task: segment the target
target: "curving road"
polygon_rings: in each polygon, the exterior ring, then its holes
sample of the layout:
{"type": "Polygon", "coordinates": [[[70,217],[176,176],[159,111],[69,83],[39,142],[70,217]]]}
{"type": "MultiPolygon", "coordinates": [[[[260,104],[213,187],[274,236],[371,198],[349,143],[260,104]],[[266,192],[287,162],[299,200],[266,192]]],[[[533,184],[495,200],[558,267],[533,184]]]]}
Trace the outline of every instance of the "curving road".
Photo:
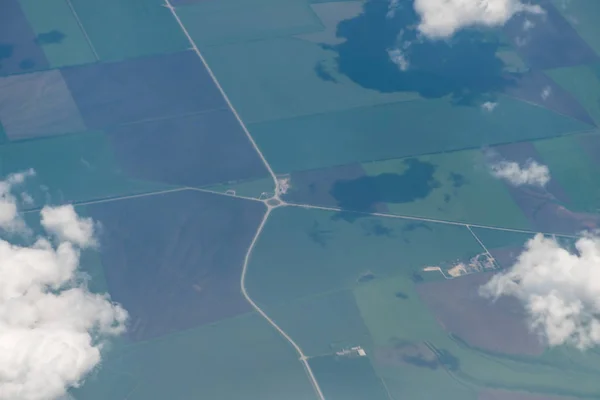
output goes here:
{"type": "Polygon", "coordinates": [[[242,271],[240,284],[242,294],[251,306],[292,345],[298,354],[308,376],[317,395],[320,400],[326,400],[308,362],[308,359],[302,350],[286,332],[282,329],[256,304],[248,294],[245,285],[245,279],[251,254],[254,247],[273,208],[281,206],[286,204],[279,198],[280,188],[280,184],[273,170],[262,153],[226,94],[192,38],[169,0],[165,0],[165,5],[170,11],[188,40],[193,50],[198,56],[225,100],[234,115],[260,158],[274,181],[275,195],[269,199],[259,200],[266,205],[267,210],[247,251],[245,257],[242,271]],[[268,203],[276,199],[277,206],[268,203]]]}

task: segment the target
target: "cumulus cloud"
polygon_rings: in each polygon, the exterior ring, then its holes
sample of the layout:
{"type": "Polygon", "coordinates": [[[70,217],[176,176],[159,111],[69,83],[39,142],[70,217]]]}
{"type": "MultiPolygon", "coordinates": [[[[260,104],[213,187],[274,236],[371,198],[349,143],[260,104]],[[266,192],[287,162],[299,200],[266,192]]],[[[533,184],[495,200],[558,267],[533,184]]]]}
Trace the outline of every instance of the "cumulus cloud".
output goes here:
{"type": "Polygon", "coordinates": [[[540,95],[542,99],[543,100],[545,101],[551,96],[552,92],[552,88],[549,86],[545,86],[540,95]]]}
{"type": "Polygon", "coordinates": [[[481,26],[495,27],[504,25],[513,15],[523,12],[539,14],[544,12],[540,6],[524,3],[519,0],[415,0],[414,5],[415,11],[419,14],[421,19],[418,29],[426,36],[432,39],[448,38],[461,29],[466,27],[481,26]]]}
{"type": "Polygon", "coordinates": [[[0,227],[5,231],[15,232],[16,231],[21,231],[26,227],[18,214],[16,197],[12,193],[13,188],[22,184],[25,180],[27,178],[35,175],[35,171],[32,169],[29,170],[9,175],[4,181],[0,181],[0,227]]]}
{"type": "Polygon", "coordinates": [[[20,194],[21,200],[22,202],[27,205],[32,205],[34,204],[34,200],[31,195],[30,196],[27,192],[23,192],[20,194]]]}
{"type": "Polygon", "coordinates": [[[494,102],[486,101],[488,102],[484,102],[481,106],[482,109],[486,111],[491,112],[497,107],[498,103],[494,102]]]}
{"type": "MultiPolygon", "coordinates": [[[[42,225],[53,238],[39,237],[28,246],[12,243],[0,238],[0,400],[56,400],[66,395],[68,388],[80,385],[86,375],[100,363],[102,346],[107,337],[123,333],[128,314],[121,306],[112,302],[108,295],[91,293],[85,285],[78,270],[81,249],[93,244],[93,222],[77,216],[72,206],[44,207],[41,213],[42,225]]],[[[2,191],[2,216],[0,228],[14,227],[15,221],[20,221],[15,198],[10,192],[11,187],[22,182],[28,176],[32,175],[33,171],[20,175],[12,175],[0,183],[2,191]]]]}
{"type": "Polygon", "coordinates": [[[392,18],[394,17],[396,12],[400,7],[400,0],[390,0],[388,7],[388,11],[386,15],[386,18],[392,18]]]}
{"type": "Polygon", "coordinates": [[[526,37],[517,36],[515,41],[515,45],[516,43],[517,47],[521,47],[525,46],[529,43],[529,39],[526,37]]]}
{"type": "Polygon", "coordinates": [[[526,31],[527,31],[535,27],[535,23],[528,19],[527,18],[523,24],[523,30],[526,31]]]}
{"type": "Polygon", "coordinates": [[[398,66],[398,67],[401,71],[405,71],[408,70],[410,64],[408,59],[404,53],[403,51],[398,48],[396,48],[388,50],[388,55],[391,61],[398,66]]]}
{"type": "Polygon", "coordinates": [[[41,222],[46,231],[53,234],[61,240],[71,242],[81,247],[86,247],[95,244],[94,235],[94,221],[90,218],[80,218],[76,213],[72,205],[68,205],[54,207],[44,207],[41,211],[41,222]]]}
{"type": "Polygon", "coordinates": [[[527,185],[531,185],[543,187],[550,181],[550,172],[547,166],[540,164],[533,160],[529,160],[522,166],[515,162],[511,161],[500,161],[492,165],[491,166],[491,171],[494,176],[500,179],[503,179],[515,186],[527,185]]]}
{"type": "Polygon", "coordinates": [[[570,251],[559,244],[556,239],[539,234],[526,243],[525,249],[512,268],[496,275],[480,289],[480,293],[487,297],[496,299],[502,296],[514,296],[522,302],[527,313],[531,329],[544,337],[548,345],[553,346],[568,344],[584,349],[600,344],[600,238],[591,234],[577,240],[574,251],[570,251]]]}

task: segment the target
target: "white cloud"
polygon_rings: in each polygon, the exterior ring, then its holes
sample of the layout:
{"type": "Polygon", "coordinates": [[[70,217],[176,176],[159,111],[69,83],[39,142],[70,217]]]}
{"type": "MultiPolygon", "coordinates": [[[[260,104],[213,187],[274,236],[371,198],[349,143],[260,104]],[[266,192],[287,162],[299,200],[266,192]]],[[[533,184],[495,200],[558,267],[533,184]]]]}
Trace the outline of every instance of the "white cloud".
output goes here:
{"type": "MultiPolygon", "coordinates": [[[[41,236],[30,246],[17,245],[0,238],[0,400],[53,400],[64,397],[69,387],[76,387],[100,363],[102,346],[106,337],[120,334],[124,331],[127,313],[121,306],[112,302],[108,296],[91,293],[81,281],[79,272],[80,248],[92,244],[91,220],[79,219],[71,205],[57,208],[46,207],[42,213],[42,224],[49,233],[58,236],[56,245],[41,236]]],[[[9,191],[12,186],[22,182],[30,174],[12,175],[0,183],[3,207],[11,206],[9,213],[4,213],[0,225],[4,228],[14,226],[15,221],[22,221],[18,213],[15,198],[9,191]]]]}
{"type": "Polygon", "coordinates": [[[386,15],[386,18],[393,18],[395,15],[396,11],[400,6],[400,0],[390,0],[388,7],[388,11],[386,15]]]}
{"type": "Polygon", "coordinates": [[[543,9],[537,5],[526,4],[518,0],[415,0],[414,5],[415,11],[420,15],[421,19],[418,29],[426,36],[432,39],[448,38],[461,29],[466,27],[483,26],[494,27],[503,25],[514,15],[521,12],[539,14],[543,13],[543,9]]]}
{"type": "Polygon", "coordinates": [[[68,241],[76,244],[81,247],[87,247],[95,244],[94,237],[94,223],[91,218],[80,218],[76,213],[73,205],[65,205],[56,207],[44,207],[41,211],[41,221],[42,225],[47,232],[51,233],[61,240],[68,241]]]}
{"type": "Polygon", "coordinates": [[[409,67],[409,61],[403,51],[397,48],[392,49],[388,50],[388,55],[393,63],[396,64],[401,71],[406,71],[409,67]]]}
{"type": "Polygon", "coordinates": [[[523,37],[517,36],[516,39],[515,44],[516,42],[517,47],[522,47],[528,44],[529,42],[529,38],[525,37],[523,37]]]}
{"type": "Polygon", "coordinates": [[[31,169],[27,169],[29,170],[18,172],[19,173],[14,173],[8,176],[6,180],[4,182],[9,184],[10,185],[16,185],[24,183],[25,180],[29,177],[35,176],[35,170],[31,169]]]}
{"type": "Polygon", "coordinates": [[[552,91],[552,88],[549,86],[545,86],[540,95],[542,99],[542,100],[546,101],[551,95],[552,91]]]}
{"type": "Polygon", "coordinates": [[[527,18],[523,24],[523,30],[526,31],[531,29],[535,27],[535,23],[528,19],[527,18]]]}
{"type": "Polygon", "coordinates": [[[32,205],[34,204],[34,200],[33,197],[26,192],[23,192],[19,195],[21,196],[21,200],[24,204],[28,205],[32,205]]]}
{"type": "Polygon", "coordinates": [[[550,181],[550,172],[547,166],[539,164],[535,161],[529,160],[522,166],[515,162],[509,161],[500,161],[491,165],[491,171],[494,176],[500,179],[503,179],[515,186],[527,185],[544,186],[550,181]]]}
{"type": "Polygon", "coordinates": [[[3,230],[11,232],[22,231],[25,227],[23,222],[18,215],[16,197],[10,192],[14,187],[23,184],[26,179],[27,178],[35,175],[35,171],[32,169],[26,171],[15,173],[8,176],[5,181],[0,181],[0,226],[3,230]]]}
{"type": "Polygon", "coordinates": [[[571,4],[572,0],[559,0],[559,2],[558,6],[562,9],[564,10],[568,8],[571,4]]]}
{"type": "Polygon", "coordinates": [[[481,288],[480,294],[494,299],[502,296],[513,296],[520,300],[527,311],[531,329],[544,337],[550,346],[566,344],[584,349],[600,344],[600,237],[588,235],[576,241],[576,251],[572,252],[564,248],[554,239],[539,234],[527,243],[524,251],[512,268],[495,276],[481,288]]]}
{"type": "Polygon", "coordinates": [[[498,103],[494,102],[487,101],[481,105],[482,109],[486,111],[491,112],[497,107],[498,103]]]}

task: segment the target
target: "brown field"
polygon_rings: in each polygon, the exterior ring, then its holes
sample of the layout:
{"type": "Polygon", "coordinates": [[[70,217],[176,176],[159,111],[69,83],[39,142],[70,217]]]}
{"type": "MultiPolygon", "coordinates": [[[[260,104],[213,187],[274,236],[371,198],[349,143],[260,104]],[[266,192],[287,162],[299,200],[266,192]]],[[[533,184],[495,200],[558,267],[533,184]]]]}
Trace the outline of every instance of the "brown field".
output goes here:
{"type": "Polygon", "coordinates": [[[476,273],[449,280],[424,283],[417,286],[421,298],[434,314],[445,330],[457,336],[472,346],[494,352],[512,354],[540,355],[545,349],[538,336],[529,331],[521,304],[515,298],[502,298],[494,303],[480,296],[478,292],[479,287],[491,278],[492,273],[476,273]]]}

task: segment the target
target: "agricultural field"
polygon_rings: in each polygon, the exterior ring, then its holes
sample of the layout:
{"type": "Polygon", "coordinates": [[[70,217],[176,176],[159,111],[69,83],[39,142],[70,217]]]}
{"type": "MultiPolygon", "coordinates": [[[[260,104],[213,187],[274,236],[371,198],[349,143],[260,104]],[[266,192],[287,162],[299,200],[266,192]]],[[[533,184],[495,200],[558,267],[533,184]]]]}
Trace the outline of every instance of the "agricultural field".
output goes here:
{"type": "MultiPolygon", "coordinates": [[[[499,24],[473,23],[432,39],[416,0],[0,0],[0,211],[19,219],[18,231],[0,216],[0,242],[7,249],[64,251],[65,236],[75,248],[68,261],[77,259],[72,279],[40,286],[49,297],[75,287],[128,311],[123,332],[106,339],[92,328],[84,332],[96,357],[85,372],[58,383],[58,394],[10,400],[191,400],[567,400],[600,398],[600,340],[591,334],[600,309],[565,312],[580,331],[556,341],[557,331],[544,330],[559,306],[539,312],[544,287],[554,285],[553,297],[589,307],[595,291],[600,208],[600,2],[596,0],[536,0],[499,24]],[[60,231],[45,213],[63,206],[94,226],[91,246],[75,246],[79,230],[60,231]],[[528,271],[553,265],[558,259],[563,267],[534,276],[548,281],[526,287],[528,271]],[[557,289],[578,279],[584,282],[562,293],[557,289]]],[[[57,363],[44,363],[54,378],[57,363]]],[[[16,260],[0,253],[0,265],[16,260]]],[[[0,295],[1,310],[11,302],[0,295]]],[[[6,379],[0,376],[0,400],[6,379]]]]}

